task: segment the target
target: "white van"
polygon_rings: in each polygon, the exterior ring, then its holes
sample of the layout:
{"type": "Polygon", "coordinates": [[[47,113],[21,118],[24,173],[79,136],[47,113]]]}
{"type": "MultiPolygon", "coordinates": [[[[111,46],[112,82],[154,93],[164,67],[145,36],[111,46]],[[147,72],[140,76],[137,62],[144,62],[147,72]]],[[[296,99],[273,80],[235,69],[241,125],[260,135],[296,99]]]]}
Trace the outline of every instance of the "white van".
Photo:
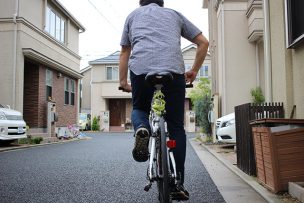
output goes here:
{"type": "Polygon", "coordinates": [[[235,122],[235,114],[233,113],[226,115],[216,120],[216,137],[218,140],[218,142],[227,143],[236,143],[236,139],[235,122]]]}
{"type": "Polygon", "coordinates": [[[0,104],[0,141],[13,141],[17,139],[25,138],[27,137],[26,132],[26,124],[24,120],[23,121],[23,116],[21,112],[16,111],[9,108],[5,108],[4,106],[0,104]]]}

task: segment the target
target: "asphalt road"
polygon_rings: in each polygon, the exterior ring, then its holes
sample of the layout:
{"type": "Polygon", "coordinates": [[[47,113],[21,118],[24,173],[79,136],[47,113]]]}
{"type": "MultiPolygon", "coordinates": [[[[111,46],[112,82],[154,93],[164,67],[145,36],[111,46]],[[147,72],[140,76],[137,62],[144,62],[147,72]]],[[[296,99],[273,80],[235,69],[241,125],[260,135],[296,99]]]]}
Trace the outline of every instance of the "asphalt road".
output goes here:
{"type": "MultiPolygon", "coordinates": [[[[143,190],[146,183],[146,175],[147,163],[138,163],[133,160],[131,154],[134,137],[130,134],[125,134],[115,133],[109,134],[104,133],[100,134],[89,134],[93,139],[60,144],[56,144],[5,152],[0,152],[0,203],[29,202],[41,202],[45,203],[50,202],[60,202],[64,203],[75,202],[84,203],[88,202],[109,203],[152,203],[157,202],[157,198],[156,185],[154,184],[148,193],[143,190]]],[[[185,187],[190,193],[190,203],[220,203],[225,202],[212,181],[208,173],[188,142],[186,168],[185,187]]]]}

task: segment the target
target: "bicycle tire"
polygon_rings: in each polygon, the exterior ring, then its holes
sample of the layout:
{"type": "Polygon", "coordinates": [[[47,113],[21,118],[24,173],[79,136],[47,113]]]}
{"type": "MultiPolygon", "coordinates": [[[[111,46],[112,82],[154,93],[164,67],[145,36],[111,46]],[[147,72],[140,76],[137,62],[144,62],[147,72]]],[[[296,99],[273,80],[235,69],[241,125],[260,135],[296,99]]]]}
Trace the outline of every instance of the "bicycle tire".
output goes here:
{"type": "Polygon", "coordinates": [[[168,156],[166,142],[165,124],[163,118],[161,118],[159,123],[160,131],[159,149],[158,156],[159,164],[158,168],[161,170],[162,178],[159,179],[158,184],[159,195],[159,199],[161,203],[170,203],[172,202],[170,196],[170,182],[168,160],[168,156]]]}

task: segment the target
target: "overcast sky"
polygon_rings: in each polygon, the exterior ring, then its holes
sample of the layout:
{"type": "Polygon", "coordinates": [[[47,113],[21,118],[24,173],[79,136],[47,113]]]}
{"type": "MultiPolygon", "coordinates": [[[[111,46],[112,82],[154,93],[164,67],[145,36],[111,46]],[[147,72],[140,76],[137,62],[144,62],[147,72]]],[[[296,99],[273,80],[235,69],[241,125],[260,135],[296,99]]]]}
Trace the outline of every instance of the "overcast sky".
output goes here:
{"type": "MultiPolygon", "coordinates": [[[[89,61],[104,57],[120,49],[119,43],[120,43],[121,34],[126,16],[139,6],[139,0],[59,0],[66,9],[86,28],[85,32],[80,34],[80,48],[79,53],[82,58],[81,65],[81,69],[87,66],[89,61]]],[[[202,30],[205,36],[208,38],[208,13],[206,9],[202,9],[202,0],[164,0],[165,4],[165,7],[171,8],[180,12],[202,30]]],[[[190,44],[191,43],[183,39],[182,44],[182,48],[190,44]]]]}

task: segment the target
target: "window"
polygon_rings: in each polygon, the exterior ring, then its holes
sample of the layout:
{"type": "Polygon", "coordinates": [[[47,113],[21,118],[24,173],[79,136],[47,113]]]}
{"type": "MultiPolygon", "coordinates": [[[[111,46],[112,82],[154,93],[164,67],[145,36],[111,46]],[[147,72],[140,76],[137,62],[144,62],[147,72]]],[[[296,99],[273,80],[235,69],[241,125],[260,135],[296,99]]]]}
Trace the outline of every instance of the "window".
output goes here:
{"type": "Polygon", "coordinates": [[[63,43],[64,43],[65,39],[65,20],[48,6],[46,10],[46,18],[45,31],[49,33],[50,35],[59,41],[63,43]]]}
{"type": "Polygon", "coordinates": [[[207,65],[205,65],[201,67],[199,73],[199,77],[209,78],[207,77],[209,77],[208,70],[209,72],[208,68],[209,69],[207,65]]]}
{"type": "Polygon", "coordinates": [[[304,6],[304,1],[302,0],[285,0],[285,15],[286,23],[287,43],[287,47],[292,48],[296,47],[298,45],[302,42],[304,41],[304,14],[303,10],[304,6]]]}
{"type": "Polygon", "coordinates": [[[118,74],[119,76],[118,71],[118,67],[107,67],[106,72],[107,78],[105,79],[110,80],[118,80],[118,74]]]}
{"type": "Polygon", "coordinates": [[[191,65],[185,65],[185,70],[186,72],[190,70],[192,67],[191,65]]]}
{"type": "Polygon", "coordinates": [[[75,81],[71,79],[67,78],[65,78],[64,84],[65,82],[64,89],[64,96],[65,96],[64,100],[64,104],[69,105],[75,105],[75,81]]]}
{"type": "Polygon", "coordinates": [[[52,98],[52,82],[53,76],[52,71],[48,70],[46,70],[46,99],[49,100],[52,98]]]}
{"type": "Polygon", "coordinates": [[[65,92],[64,90],[65,100],[64,98],[65,103],[64,104],[68,105],[69,103],[69,79],[67,78],[65,78],[65,83],[64,81],[65,85],[64,88],[65,92]]]}
{"type": "Polygon", "coordinates": [[[71,98],[70,103],[71,105],[75,105],[75,81],[74,80],[70,80],[71,84],[71,88],[70,97],[71,98]]]}

